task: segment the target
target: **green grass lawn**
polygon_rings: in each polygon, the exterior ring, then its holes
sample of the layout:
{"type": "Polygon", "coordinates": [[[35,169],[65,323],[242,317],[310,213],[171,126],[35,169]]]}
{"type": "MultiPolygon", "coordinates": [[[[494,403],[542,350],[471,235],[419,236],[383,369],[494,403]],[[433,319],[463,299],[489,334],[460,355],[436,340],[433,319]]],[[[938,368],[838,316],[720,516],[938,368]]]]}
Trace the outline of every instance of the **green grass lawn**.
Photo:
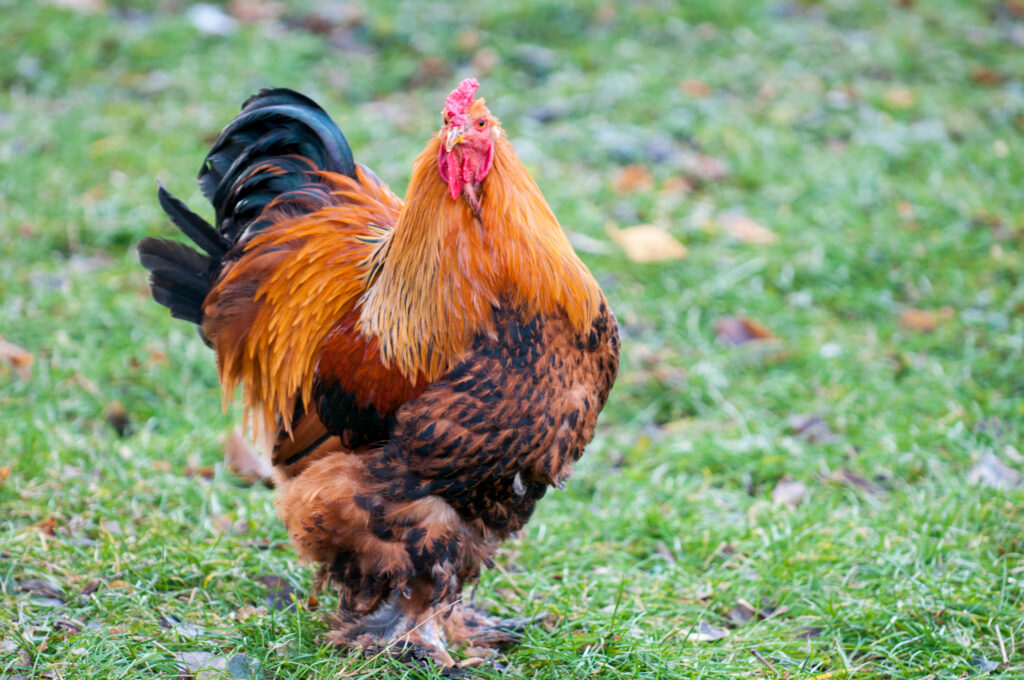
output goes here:
{"type": "Polygon", "coordinates": [[[0,363],[0,492],[0,677],[67,678],[177,677],[179,654],[207,653],[235,660],[225,677],[343,678],[434,674],[336,653],[320,641],[332,596],[310,612],[311,569],[298,563],[275,512],[273,491],[244,485],[223,464],[223,437],[238,419],[237,406],[223,414],[213,357],[192,328],[152,302],[133,247],[142,236],[174,233],[155,201],[156,180],[208,215],[193,178],[209,144],[250,93],[279,84],[311,94],[336,117],[360,159],[403,194],[410,162],[437,128],[442,99],[460,78],[473,75],[619,315],[623,340],[622,370],[595,438],[566,492],[549,494],[521,538],[506,545],[474,594],[477,602],[504,614],[551,614],[488,678],[897,678],[1024,677],[1024,498],[1013,471],[1024,467],[1024,7],[1014,0],[944,1],[666,2],[376,3],[233,2],[242,21],[224,36],[198,32],[183,0],[110,0],[96,13],[15,0],[0,2],[0,336],[32,354],[31,376],[0,363]],[[686,259],[633,263],[610,237],[608,224],[658,224],[687,246],[686,259]],[[719,336],[726,317],[749,317],[776,337],[732,347],[719,336]],[[772,240],[735,229],[738,215],[772,231],[772,240]],[[123,435],[109,421],[120,402],[128,422],[123,435]],[[295,598],[269,596],[267,583],[284,583],[295,598]],[[979,462],[1003,486],[976,483],[979,462]]]}

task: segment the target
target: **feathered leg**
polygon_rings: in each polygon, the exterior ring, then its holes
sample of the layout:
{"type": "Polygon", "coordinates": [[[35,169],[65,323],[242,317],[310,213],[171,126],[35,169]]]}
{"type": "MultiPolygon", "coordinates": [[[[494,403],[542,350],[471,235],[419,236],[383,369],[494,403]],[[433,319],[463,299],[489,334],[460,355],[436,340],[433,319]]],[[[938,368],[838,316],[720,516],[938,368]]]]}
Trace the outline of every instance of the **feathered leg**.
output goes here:
{"type": "Polygon", "coordinates": [[[340,592],[339,612],[331,618],[330,640],[340,647],[357,647],[369,654],[384,650],[406,661],[430,659],[445,669],[458,666],[447,651],[443,620],[450,614],[465,581],[478,575],[480,556],[488,549],[474,529],[466,525],[449,504],[439,497],[409,492],[414,498],[396,501],[395,486],[412,489],[413,485],[384,485],[366,475],[366,459],[374,454],[338,453],[316,461],[299,475],[283,483],[279,511],[301,556],[319,563],[340,592]]]}

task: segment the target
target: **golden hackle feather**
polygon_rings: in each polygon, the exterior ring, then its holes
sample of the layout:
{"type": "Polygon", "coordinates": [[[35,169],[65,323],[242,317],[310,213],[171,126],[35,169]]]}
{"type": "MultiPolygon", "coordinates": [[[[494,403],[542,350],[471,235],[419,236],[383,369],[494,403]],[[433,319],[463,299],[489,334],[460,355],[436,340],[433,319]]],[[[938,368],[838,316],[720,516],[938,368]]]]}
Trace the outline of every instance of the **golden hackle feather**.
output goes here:
{"type": "Polygon", "coordinates": [[[593,322],[602,298],[596,281],[576,255],[544,197],[504,136],[497,136],[492,167],[481,188],[481,222],[477,221],[468,203],[461,198],[453,202],[436,168],[440,139],[431,140],[415,162],[404,209],[390,238],[389,253],[365,298],[360,328],[379,338],[384,362],[394,364],[409,378],[421,372],[428,381],[438,379],[451,368],[476,333],[489,327],[493,306],[508,298],[527,315],[565,310],[578,331],[593,322]]]}

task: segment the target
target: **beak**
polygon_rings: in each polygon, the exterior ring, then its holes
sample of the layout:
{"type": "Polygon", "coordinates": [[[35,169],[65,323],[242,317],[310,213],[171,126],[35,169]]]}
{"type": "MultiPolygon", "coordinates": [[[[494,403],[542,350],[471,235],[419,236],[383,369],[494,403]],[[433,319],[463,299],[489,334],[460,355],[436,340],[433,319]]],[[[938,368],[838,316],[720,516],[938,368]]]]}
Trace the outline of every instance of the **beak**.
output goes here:
{"type": "Polygon", "coordinates": [[[464,138],[463,130],[460,128],[452,128],[448,133],[445,142],[445,151],[450,152],[454,146],[462,142],[464,138]]]}

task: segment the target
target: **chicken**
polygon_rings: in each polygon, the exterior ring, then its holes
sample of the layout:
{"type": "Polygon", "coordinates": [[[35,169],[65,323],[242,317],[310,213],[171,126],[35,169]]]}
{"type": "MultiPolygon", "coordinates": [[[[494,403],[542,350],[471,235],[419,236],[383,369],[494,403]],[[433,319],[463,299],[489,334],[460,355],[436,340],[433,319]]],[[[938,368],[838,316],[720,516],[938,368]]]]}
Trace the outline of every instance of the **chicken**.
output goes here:
{"type": "Polygon", "coordinates": [[[523,528],[550,485],[562,489],[593,432],[617,372],[619,345],[616,322],[596,281],[574,252],[554,215],[482,98],[476,100],[477,80],[465,79],[444,103],[441,128],[414,162],[404,204],[367,168],[355,162],[342,132],[316,102],[288,89],[265,90],[252,97],[216,140],[199,173],[200,187],[215,209],[215,228],[159,186],[159,201],[171,219],[203,252],[170,240],[144,239],[139,246],[141,262],[151,273],[152,294],[175,316],[193,322],[216,356],[226,404],[241,384],[247,421],[272,458],[279,490],[279,511],[300,557],[320,565],[321,578],[337,587],[340,602],[327,637],[339,646],[392,650],[454,669],[453,646],[498,647],[514,642],[525,621],[497,619],[462,600],[462,592],[491,562],[498,544],[523,528]]]}

